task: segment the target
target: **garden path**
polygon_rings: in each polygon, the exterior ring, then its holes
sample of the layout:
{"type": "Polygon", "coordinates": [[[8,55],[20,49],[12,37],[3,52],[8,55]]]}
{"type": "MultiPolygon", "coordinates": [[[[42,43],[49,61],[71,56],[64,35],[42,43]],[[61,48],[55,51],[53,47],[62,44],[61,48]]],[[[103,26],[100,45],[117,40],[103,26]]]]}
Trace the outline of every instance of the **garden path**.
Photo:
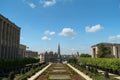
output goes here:
{"type": "Polygon", "coordinates": [[[66,64],[61,64],[57,63],[59,64],[53,64],[41,74],[37,80],[86,80],[82,78],[84,77],[82,77],[71,68],[66,64]]]}

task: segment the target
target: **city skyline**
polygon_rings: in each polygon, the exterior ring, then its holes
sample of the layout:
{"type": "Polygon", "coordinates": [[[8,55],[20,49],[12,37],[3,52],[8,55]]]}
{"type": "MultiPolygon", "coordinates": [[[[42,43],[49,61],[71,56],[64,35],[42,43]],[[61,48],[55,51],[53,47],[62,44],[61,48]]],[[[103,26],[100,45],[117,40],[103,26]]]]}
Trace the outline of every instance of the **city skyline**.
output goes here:
{"type": "Polygon", "coordinates": [[[60,43],[61,47],[61,54],[71,54],[77,52],[77,51],[81,53],[91,53],[91,46],[100,42],[120,43],[120,31],[119,33],[120,27],[120,0],[92,0],[41,0],[15,0],[11,1],[7,0],[3,0],[1,1],[0,2],[0,14],[4,15],[7,18],[18,26],[21,27],[21,36],[20,43],[23,44],[27,45],[31,50],[40,51],[38,52],[52,51],[57,52],[57,44],[60,43]]]}

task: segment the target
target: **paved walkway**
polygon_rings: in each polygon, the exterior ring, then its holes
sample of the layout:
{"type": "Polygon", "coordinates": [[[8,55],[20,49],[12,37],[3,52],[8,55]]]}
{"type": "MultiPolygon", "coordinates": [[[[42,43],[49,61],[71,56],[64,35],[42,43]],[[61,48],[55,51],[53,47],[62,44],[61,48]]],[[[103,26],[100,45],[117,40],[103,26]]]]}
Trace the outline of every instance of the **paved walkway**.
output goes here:
{"type": "Polygon", "coordinates": [[[29,80],[34,80],[42,73],[50,66],[52,65],[50,64],[44,68],[34,75],[30,78],[27,79],[29,80]]]}
{"type": "MultiPolygon", "coordinates": [[[[60,66],[55,66],[51,68],[53,69],[50,69],[50,72],[56,73],[56,72],[59,73],[56,71],[59,71],[60,73],[63,72],[61,73],[65,72],[66,73],[65,71],[67,70],[64,70],[64,66],[62,65],[63,66],[58,65],[60,66]],[[60,70],[60,68],[61,68],[61,69],[60,70]]],[[[92,80],[92,79],[80,71],[75,68],[69,64],[67,64],[67,65],[80,75],[87,80],[92,80]]],[[[40,75],[50,66],[52,65],[50,64],[44,68],[30,78],[27,80],[33,80],[37,79],[39,75],[40,75]]],[[[59,75],[64,77],[70,78],[69,77],[69,76],[64,74],[65,75],[59,75]]],[[[59,76],[57,73],[56,77],[58,76],[59,78],[59,76]]],[[[51,77],[54,77],[54,75],[51,75],[51,77]]],[[[60,79],[61,78],[63,77],[60,77],[60,79]]],[[[77,80],[79,79],[74,79],[77,80]]],[[[48,70],[48,72],[49,72],[49,71],[48,70]]],[[[69,73],[67,73],[67,74],[68,74],[69,73]]],[[[39,80],[39,79],[38,78],[38,80],[39,80]]],[[[46,79],[45,78],[45,80],[46,80],[46,79]]]]}
{"type": "Polygon", "coordinates": [[[82,72],[75,68],[69,64],[67,64],[67,65],[80,75],[87,80],[93,80],[88,76],[86,75],[82,72]]]}
{"type": "MultiPolygon", "coordinates": [[[[93,80],[88,76],[86,75],[82,72],[75,68],[69,64],[67,64],[67,65],[80,75],[87,80],[93,80]]],[[[34,79],[38,78],[38,76],[42,74],[50,65],[51,67],[51,64],[50,64],[44,68],[30,78],[27,79],[30,80],[36,80],[34,79]]],[[[116,78],[120,80],[120,76],[113,74],[109,73],[109,75],[114,77],[115,78],[116,78]]],[[[53,70],[52,68],[53,72],[60,71],[64,72],[65,70],[53,70]]],[[[100,72],[102,74],[104,74],[104,71],[100,70],[97,71],[100,72]]],[[[55,67],[53,68],[58,68],[59,69],[59,66],[55,67]]]]}
{"type": "Polygon", "coordinates": [[[38,77],[37,80],[50,80],[48,79],[53,80],[84,80],[82,76],[77,73],[75,73],[77,72],[72,69],[66,64],[52,64],[51,66],[38,77]]]}

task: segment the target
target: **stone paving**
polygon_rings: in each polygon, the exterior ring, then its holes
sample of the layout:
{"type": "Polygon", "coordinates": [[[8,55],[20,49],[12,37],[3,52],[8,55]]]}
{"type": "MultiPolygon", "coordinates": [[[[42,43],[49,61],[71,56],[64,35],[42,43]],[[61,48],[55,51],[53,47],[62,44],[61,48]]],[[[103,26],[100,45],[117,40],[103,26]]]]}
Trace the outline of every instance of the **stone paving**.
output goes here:
{"type": "Polygon", "coordinates": [[[84,79],[72,69],[65,64],[53,64],[47,69],[39,76],[37,80],[86,80],[84,79]]]}

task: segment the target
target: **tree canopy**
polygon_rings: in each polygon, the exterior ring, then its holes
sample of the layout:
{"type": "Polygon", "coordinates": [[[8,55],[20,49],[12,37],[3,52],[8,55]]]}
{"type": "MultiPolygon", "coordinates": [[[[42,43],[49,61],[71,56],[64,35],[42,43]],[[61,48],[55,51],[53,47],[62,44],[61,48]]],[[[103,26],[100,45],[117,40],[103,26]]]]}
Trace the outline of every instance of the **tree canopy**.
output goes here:
{"type": "Polygon", "coordinates": [[[111,58],[112,56],[111,52],[111,48],[104,45],[105,44],[101,44],[99,45],[98,46],[98,52],[97,57],[100,58],[111,58]]]}
{"type": "Polygon", "coordinates": [[[91,57],[91,55],[89,54],[81,54],[80,57],[91,57]]]}

